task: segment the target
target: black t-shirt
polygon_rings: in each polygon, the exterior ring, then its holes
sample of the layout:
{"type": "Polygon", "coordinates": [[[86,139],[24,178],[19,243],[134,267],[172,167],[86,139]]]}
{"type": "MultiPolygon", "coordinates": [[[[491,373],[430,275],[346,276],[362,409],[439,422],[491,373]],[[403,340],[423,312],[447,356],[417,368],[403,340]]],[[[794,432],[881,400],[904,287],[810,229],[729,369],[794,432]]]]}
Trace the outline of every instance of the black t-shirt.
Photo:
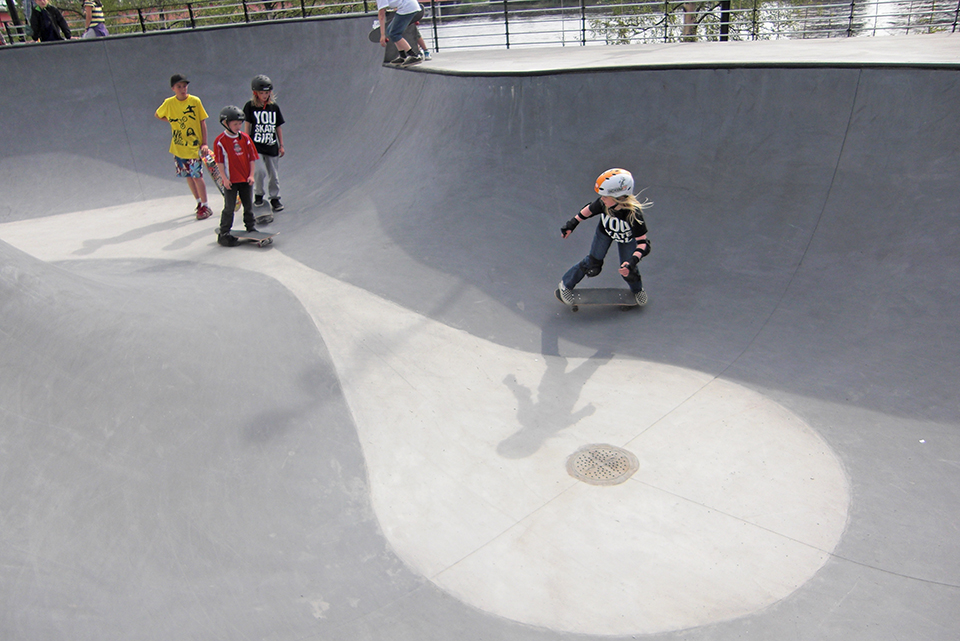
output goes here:
{"type": "Polygon", "coordinates": [[[261,108],[255,107],[253,101],[248,101],[243,108],[246,122],[251,123],[250,135],[260,155],[279,156],[279,142],[276,131],[285,122],[279,106],[275,104],[269,104],[261,108]]]}
{"type": "Polygon", "coordinates": [[[588,205],[590,214],[587,219],[600,214],[601,218],[600,224],[604,230],[615,242],[622,243],[639,238],[647,234],[647,227],[641,212],[636,211],[636,220],[632,222],[628,220],[629,210],[620,211],[615,206],[608,215],[600,198],[588,205]]]}

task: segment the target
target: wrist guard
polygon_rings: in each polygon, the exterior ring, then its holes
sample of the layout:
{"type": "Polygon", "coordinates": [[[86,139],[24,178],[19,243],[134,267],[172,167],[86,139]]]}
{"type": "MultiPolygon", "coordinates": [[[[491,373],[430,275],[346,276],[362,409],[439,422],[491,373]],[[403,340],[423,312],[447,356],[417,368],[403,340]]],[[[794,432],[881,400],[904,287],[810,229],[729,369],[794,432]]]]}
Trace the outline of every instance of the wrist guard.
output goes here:
{"type": "Polygon", "coordinates": [[[580,221],[575,217],[573,217],[564,224],[561,228],[561,234],[565,236],[567,232],[571,232],[579,225],[580,221]]]}

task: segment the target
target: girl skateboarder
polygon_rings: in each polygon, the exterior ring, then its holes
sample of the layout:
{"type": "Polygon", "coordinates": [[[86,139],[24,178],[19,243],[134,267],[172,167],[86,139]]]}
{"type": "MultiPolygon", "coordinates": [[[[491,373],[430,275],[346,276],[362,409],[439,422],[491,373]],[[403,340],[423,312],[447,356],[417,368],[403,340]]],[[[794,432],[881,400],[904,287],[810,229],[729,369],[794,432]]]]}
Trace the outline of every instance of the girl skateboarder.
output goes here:
{"type": "Polygon", "coordinates": [[[561,228],[562,237],[566,239],[580,223],[596,215],[601,215],[589,253],[583,260],[573,266],[563,275],[556,292],[557,298],[568,305],[572,305],[574,300],[572,290],[586,276],[592,277],[600,274],[604,258],[612,243],[617,242],[620,261],[619,272],[636,298],[638,305],[643,306],[648,302],[637,266],[640,260],[650,252],[651,244],[647,236],[647,229],[642,212],[653,204],[648,201],[640,202],[633,194],[634,180],[630,172],[624,169],[614,168],[602,173],[596,180],[595,190],[599,195],[598,199],[584,207],[576,216],[565,223],[561,228]]]}

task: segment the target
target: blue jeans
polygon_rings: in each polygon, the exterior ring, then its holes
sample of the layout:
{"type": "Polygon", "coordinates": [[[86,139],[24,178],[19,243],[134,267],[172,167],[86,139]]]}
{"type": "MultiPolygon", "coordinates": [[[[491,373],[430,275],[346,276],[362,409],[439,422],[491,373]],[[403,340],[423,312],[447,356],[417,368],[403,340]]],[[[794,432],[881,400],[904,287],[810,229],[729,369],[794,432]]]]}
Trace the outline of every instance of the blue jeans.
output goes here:
{"type": "MultiPolygon", "coordinates": [[[[396,15],[387,27],[387,36],[390,42],[396,42],[403,37],[403,34],[409,24],[419,19],[418,16],[422,17],[423,13],[422,10],[410,14],[396,15]]],[[[411,43],[411,46],[415,46],[417,43],[411,43]]]]}
{"type": "MultiPolygon", "coordinates": [[[[573,266],[563,275],[562,280],[565,287],[572,290],[591,270],[596,276],[602,266],[604,258],[613,241],[599,223],[588,255],[581,261],[573,266]]],[[[625,243],[617,243],[620,260],[616,267],[618,268],[623,262],[629,262],[636,249],[637,244],[635,238],[625,243]]],[[[623,277],[631,291],[636,293],[642,290],[642,281],[638,270],[634,267],[630,275],[623,277]]]]}

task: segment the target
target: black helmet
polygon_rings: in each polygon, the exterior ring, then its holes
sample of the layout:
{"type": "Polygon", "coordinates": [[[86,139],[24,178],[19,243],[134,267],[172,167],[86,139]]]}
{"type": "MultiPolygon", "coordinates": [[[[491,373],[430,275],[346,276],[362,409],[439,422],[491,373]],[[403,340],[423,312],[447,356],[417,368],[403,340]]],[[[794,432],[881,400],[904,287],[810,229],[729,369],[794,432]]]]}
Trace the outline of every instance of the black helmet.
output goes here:
{"type": "Polygon", "coordinates": [[[269,77],[261,74],[256,76],[252,81],[251,86],[253,91],[272,91],[273,85],[269,77]]]}
{"type": "Polygon", "coordinates": [[[231,121],[244,121],[245,117],[243,112],[239,107],[232,105],[223,108],[220,112],[219,120],[221,125],[225,128],[227,128],[227,123],[231,121]]]}

